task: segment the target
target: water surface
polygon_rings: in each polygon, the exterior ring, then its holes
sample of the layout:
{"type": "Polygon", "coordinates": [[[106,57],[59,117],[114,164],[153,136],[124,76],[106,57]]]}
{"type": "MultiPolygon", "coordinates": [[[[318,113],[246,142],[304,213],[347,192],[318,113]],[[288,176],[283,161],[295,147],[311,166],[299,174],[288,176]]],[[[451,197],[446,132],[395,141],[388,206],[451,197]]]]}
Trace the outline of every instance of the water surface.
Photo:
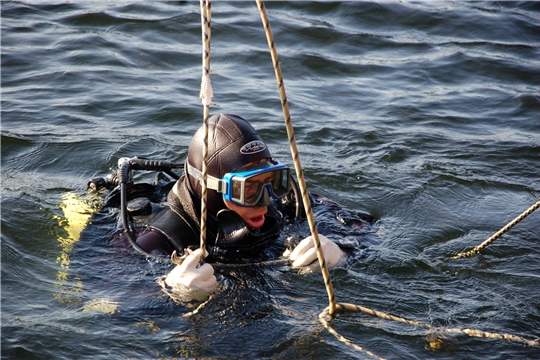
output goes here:
{"type": "MultiPolygon", "coordinates": [[[[540,92],[540,6],[535,2],[271,2],[266,4],[279,55],[301,159],[309,189],[354,210],[366,211],[380,218],[379,241],[358,261],[330,272],[337,299],[436,326],[478,329],[533,339],[540,337],[540,211],[529,216],[477,256],[453,261],[450,256],[476,246],[540,199],[540,92]]],[[[52,2],[2,1],[2,110],[2,357],[8,359],[63,358],[373,358],[340,342],[319,324],[318,315],[328,304],[321,274],[302,275],[283,267],[244,270],[220,276],[221,290],[195,317],[182,317],[193,309],[170,300],[155,281],[171,266],[148,261],[114,238],[111,216],[101,215],[86,226],[92,203],[85,194],[87,179],[108,174],[120,157],[138,155],[182,163],[192,135],[202,122],[202,106],[198,97],[201,77],[201,29],[198,1],[141,2],[131,1],[52,2]]],[[[251,121],[265,139],[275,157],[292,165],[277,87],[265,35],[255,2],[216,2],[212,5],[211,72],[214,95],[211,112],[235,113],[251,121]]],[[[510,341],[446,335],[439,340],[423,329],[359,314],[338,316],[331,324],[340,334],[378,356],[390,359],[538,359],[539,349],[510,341]]],[[[154,175],[138,173],[141,182],[154,175]]]]}

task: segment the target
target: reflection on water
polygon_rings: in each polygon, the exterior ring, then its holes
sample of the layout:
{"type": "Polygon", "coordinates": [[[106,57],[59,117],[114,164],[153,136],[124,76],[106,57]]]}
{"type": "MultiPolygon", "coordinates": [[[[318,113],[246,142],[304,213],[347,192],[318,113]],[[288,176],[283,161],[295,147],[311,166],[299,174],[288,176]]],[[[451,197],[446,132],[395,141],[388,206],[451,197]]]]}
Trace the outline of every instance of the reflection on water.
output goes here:
{"type": "MultiPolygon", "coordinates": [[[[353,210],[366,211],[381,219],[377,229],[381,241],[369,242],[355,261],[330,273],[338,302],[349,302],[437,327],[474,329],[531,338],[540,338],[538,210],[476,256],[452,261],[451,256],[478,244],[540,199],[538,160],[540,156],[538,19],[540,12],[537,2],[391,2],[267,2],[267,8],[281,64],[302,164],[310,190],[353,210]]],[[[218,291],[194,316],[186,316],[201,303],[174,303],[156,282],[171,265],[144,259],[118,237],[114,213],[91,214],[100,202],[85,195],[86,180],[109,172],[121,156],[137,156],[183,162],[191,136],[203,121],[199,95],[201,71],[201,28],[198,2],[4,2],[0,3],[2,15],[2,358],[152,358],[194,357],[217,358],[371,358],[340,342],[320,325],[317,316],[327,305],[327,295],[320,274],[300,274],[284,266],[220,270],[218,291]]],[[[234,112],[250,120],[263,136],[277,159],[292,164],[270,57],[255,2],[213,2],[211,69],[214,97],[211,112],[234,112]]],[[[349,340],[380,357],[395,359],[456,358],[537,358],[538,349],[507,341],[426,332],[419,328],[356,313],[334,318],[331,325],[349,340]]],[[[344,242],[361,233],[361,228],[344,235],[336,224],[329,225],[344,242]]],[[[347,210],[336,215],[344,222],[355,220],[347,210]]],[[[152,175],[138,174],[137,182],[148,180],[152,175]]]]}

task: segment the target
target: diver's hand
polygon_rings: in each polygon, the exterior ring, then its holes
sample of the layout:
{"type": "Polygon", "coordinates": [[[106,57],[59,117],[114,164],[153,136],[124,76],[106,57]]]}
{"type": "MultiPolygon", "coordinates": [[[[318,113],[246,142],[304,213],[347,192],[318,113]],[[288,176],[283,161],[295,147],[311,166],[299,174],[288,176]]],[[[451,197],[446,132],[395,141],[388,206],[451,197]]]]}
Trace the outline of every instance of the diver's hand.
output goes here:
{"type": "MultiPolygon", "coordinates": [[[[311,267],[318,267],[320,262],[317,261],[317,255],[312,236],[309,236],[302,240],[290,254],[290,260],[293,261],[292,266],[295,267],[305,267],[311,265],[311,267]]],[[[323,235],[319,234],[319,239],[326,263],[330,268],[338,265],[347,258],[347,254],[335,243],[323,235]]],[[[288,256],[288,251],[286,251],[284,255],[288,256]]]]}
{"type": "Polygon", "coordinates": [[[172,288],[173,292],[185,298],[197,299],[203,299],[215,291],[217,284],[217,280],[214,274],[214,269],[210,264],[206,263],[198,267],[202,255],[202,251],[200,248],[192,252],[186,248],[188,255],[181,264],[176,266],[165,278],[166,284],[172,288]]]}

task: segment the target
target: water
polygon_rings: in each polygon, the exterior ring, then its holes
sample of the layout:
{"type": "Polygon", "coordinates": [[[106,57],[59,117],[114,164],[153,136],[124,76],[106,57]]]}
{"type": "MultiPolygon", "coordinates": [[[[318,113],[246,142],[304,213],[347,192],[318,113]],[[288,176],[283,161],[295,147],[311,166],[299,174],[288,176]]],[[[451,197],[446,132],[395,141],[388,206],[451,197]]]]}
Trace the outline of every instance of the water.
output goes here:
{"type": "MultiPolygon", "coordinates": [[[[474,247],[539,200],[540,110],[540,6],[535,2],[267,2],[268,13],[279,54],[301,158],[309,188],[351,209],[366,211],[380,218],[380,244],[372,246],[363,258],[347,267],[330,271],[338,302],[349,302],[436,326],[476,329],[531,338],[540,338],[540,212],[535,212],[475,257],[452,261],[451,255],[474,247]]],[[[198,97],[201,73],[201,28],[198,2],[1,2],[2,27],[2,357],[7,359],[62,358],[373,358],[346,345],[322,328],[316,316],[328,305],[321,274],[302,275],[283,267],[244,271],[220,278],[221,290],[194,318],[181,316],[194,309],[169,301],[155,281],[168,270],[168,265],[149,262],[109,237],[113,231],[106,217],[97,219],[79,236],[91,211],[84,208],[86,180],[109,173],[120,157],[136,155],[182,162],[190,139],[202,121],[202,108],[198,97]]],[[[292,164],[272,64],[255,2],[213,2],[211,67],[214,96],[211,111],[236,113],[251,121],[268,143],[275,157],[292,164]]],[[[359,314],[338,315],[331,325],[342,335],[380,357],[391,359],[540,359],[540,349],[509,341],[446,334],[439,343],[424,329],[359,314]]]]}

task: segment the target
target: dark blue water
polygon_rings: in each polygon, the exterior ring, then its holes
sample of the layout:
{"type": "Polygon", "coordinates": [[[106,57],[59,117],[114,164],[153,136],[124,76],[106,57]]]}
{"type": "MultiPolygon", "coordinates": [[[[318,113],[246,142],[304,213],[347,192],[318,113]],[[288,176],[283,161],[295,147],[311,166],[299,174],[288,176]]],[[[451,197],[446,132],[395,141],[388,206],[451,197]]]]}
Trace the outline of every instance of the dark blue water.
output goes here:
{"type": "MultiPolygon", "coordinates": [[[[533,213],[475,257],[453,260],[452,255],[476,246],[540,199],[540,5],[536,2],[395,2],[266,2],[279,55],[301,159],[309,189],[353,210],[367,211],[381,219],[378,228],[379,243],[371,246],[355,263],[330,271],[337,299],[436,326],[509,333],[529,339],[540,338],[540,212],[533,213]]],[[[201,31],[199,2],[48,2],[2,1],[1,63],[2,309],[2,359],[64,358],[373,358],[339,341],[319,324],[318,315],[329,303],[320,273],[302,275],[285,267],[239,269],[220,274],[220,290],[196,316],[183,317],[194,308],[172,302],[155,282],[171,265],[147,261],[115,237],[114,214],[88,219],[100,201],[85,194],[87,179],[107,174],[121,156],[139,156],[183,162],[191,136],[202,122],[202,106],[198,97],[201,78],[201,31]]],[[[214,97],[209,111],[235,113],[251,121],[265,139],[275,157],[292,165],[277,87],[265,35],[255,2],[215,2],[212,6],[211,73],[214,97]]],[[[340,334],[378,356],[390,359],[540,359],[540,348],[503,340],[432,334],[424,329],[359,314],[338,315],[331,324],[340,334]]],[[[153,175],[140,173],[137,180],[147,180],[153,175]]]]}

